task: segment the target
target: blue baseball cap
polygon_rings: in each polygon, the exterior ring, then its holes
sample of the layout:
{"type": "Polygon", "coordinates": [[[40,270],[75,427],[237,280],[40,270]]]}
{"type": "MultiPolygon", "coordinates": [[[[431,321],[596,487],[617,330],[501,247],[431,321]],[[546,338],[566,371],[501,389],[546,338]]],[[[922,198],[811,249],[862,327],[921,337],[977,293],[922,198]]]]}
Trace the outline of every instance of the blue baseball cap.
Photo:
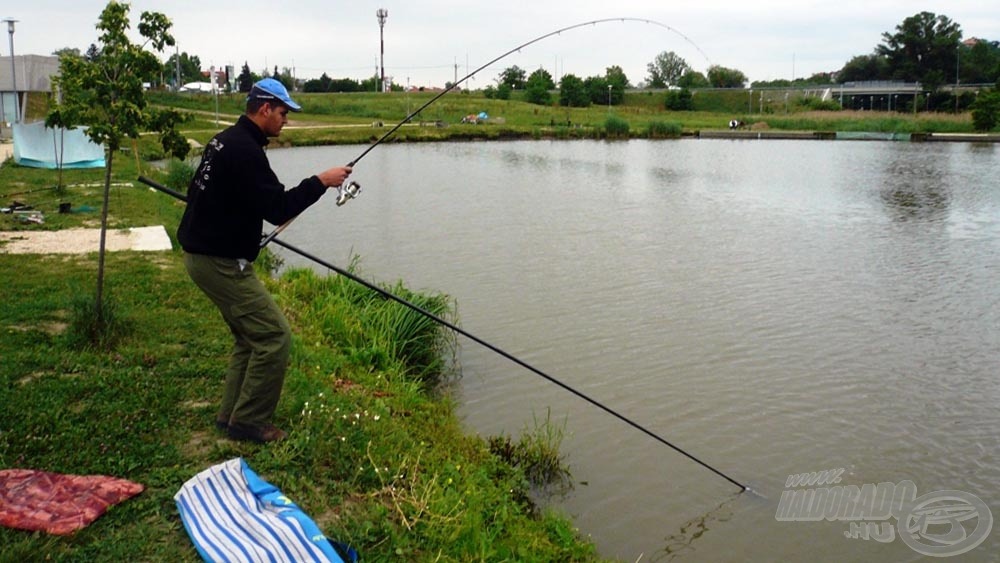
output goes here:
{"type": "Polygon", "coordinates": [[[248,95],[247,100],[275,100],[280,102],[289,108],[292,112],[301,112],[301,106],[292,100],[285,86],[279,81],[272,78],[265,78],[255,83],[248,95]]]}

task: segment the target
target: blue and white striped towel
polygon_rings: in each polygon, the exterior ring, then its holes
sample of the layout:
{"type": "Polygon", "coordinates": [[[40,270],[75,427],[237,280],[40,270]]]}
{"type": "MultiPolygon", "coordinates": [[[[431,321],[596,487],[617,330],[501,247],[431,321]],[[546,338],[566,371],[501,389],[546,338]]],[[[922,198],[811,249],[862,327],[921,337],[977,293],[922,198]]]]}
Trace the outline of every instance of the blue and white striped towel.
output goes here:
{"type": "MultiPolygon", "coordinates": [[[[186,482],[175,497],[183,523],[198,552],[206,562],[248,562],[276,563],[323,562],[345,563],[343,559],[313,521],[274,486],[262,479],[250,469],[242,458],[235,458],[204,470],[186,482]]],[[[356,556],[351,552],[351,559],[356,561],[356,556]]]]}

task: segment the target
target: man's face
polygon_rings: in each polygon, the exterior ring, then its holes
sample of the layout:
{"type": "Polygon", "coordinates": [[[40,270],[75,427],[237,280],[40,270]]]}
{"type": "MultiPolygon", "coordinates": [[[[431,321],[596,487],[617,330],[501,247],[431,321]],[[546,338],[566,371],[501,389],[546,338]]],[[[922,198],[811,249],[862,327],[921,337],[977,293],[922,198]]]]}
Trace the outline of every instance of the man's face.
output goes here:
{"type": "Polygon", "coordinates": [[[273,105],[267,104],[265,107],[265,120],[262,128],[264,133],[270,137],[278,137],[284,125],[287,124],[287,116],[289,112],[288,108],[282,105],[273,105]]]}

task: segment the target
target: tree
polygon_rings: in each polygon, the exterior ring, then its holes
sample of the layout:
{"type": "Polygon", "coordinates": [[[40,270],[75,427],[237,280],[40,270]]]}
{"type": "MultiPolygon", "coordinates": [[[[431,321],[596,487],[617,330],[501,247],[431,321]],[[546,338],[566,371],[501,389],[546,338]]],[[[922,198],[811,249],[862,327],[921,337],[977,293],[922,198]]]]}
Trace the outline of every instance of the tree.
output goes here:
{"type": "Polygon", "coordinates": [[[747,77],[741,71],[720,66],[721,65],[713,65],[708,68],[707,78],[712,87],[721,88],[743,88],[747,81],[747,77]]]}
{"type": "Polygon", "coordinates": [[[46,116],[46,127],[66,127],[87,126],[86,135],[94,142],[105,147],[105,176],[101,224],[97,286],[95,305],[97,327],[106,327],[108,320],[105,316],[103,292],[106,232],[113,160],[126,138],[137,139],[142,131],[159,131],[162,146],[168,153],[180,158],[186,156],[190,146],[175,128],[182,118],[176,111],[150,108],[145,98],[143,82],[150,81],[159,75],[163,67],[156,55],[146,49],[147,45],[159,52],[175,42],[169,31],[172,23],[165,15],[154,12],[142,12],[138,29],[145,42],[134,45],[128,37],[129,23],[129,5],[111,0],[103,10],[96,28],[101,32],[95,61],[67,55],[60,58],[60,74],[53,79],[63,99],[46,116]]]}
{"type": "Polygon", "coordinates": [[[612,89],[611,96],[612,104],[617,105],[623,103],[625,90],[629,87],[629,81],[623,70],[620,66],[615,65],[611,67],[606,68],[605,80],[607,85],[611,85],[612,89]]]}
{"type": "Polygon", "coordinates": [[[888,61],[885,57],[876,53],[868,55],[860,55],[854,57],[844,65],[837,75],[838,82],[858,82],[867,81],[886,80],[890,78],[891,74],[888,61]]]}
{"type": "Polygon", "coordinates": [[[876,47],[876,53],[886,58],[894,79],[916,82],[920,82],[926,89],[935,90],[943,84],[949,74],[953,76],[956,62],[956,52],[961,40],[961,30],[959,25],[945,16],[925,11],[905,19],[901,24],[897,25],[895,34],[883,33],[883,44],[876,47]]]}
{"type": "Polygon", "coordinates": [[[959,48],[960,65],[960,81],[965,84],[984,83],[991,83],[1000,78],[1000,44],[996,41],[975,40],[971,47],[963,45],[959,48]]]}
{"type": "Polygon", "coordinates": [[[711,86],[705,75],[689,68],[677,82],[676,85],[682,88],[690,89],[695,88],[703,88],[711,86]]]}
{"type": "Polygon", "coordinates": [[[551,97],[550,90],[555,89],[555,84],[549,72],[540,68],[530,74],[526,83],[526,101],[536,104],[547,105],[551,102],[551,97]]]}
{"type": "Polygon", "coordinates": [[[610,94],[606,78],[598,76],[592,76],[584,79],[584,86],[590,103],[601,105],[609,105],[610,101],[610,94]]]}
{"type": "Polygon", "coordinates": [[[561,106],[578,107],[586,107],[590,105],[590,99],[583,80],[572,74],[565,74],[560,81],[560,96],[559,101],[561,106]]]}
{"type": "Polygon", "coordinates": [[[524,89],[526,82],[526,72],[515,65],[506,69],[499,75],[498,80],[499,84],[506,84],[513,89],[524,89]]]}
{"type": "Polygon", "coordinates": [[[254,83],[258,81],[258,78],[251,72],[246,60],[237,79],[237,90],[242,93],[249,93],[254,83]]]}
{"type": "Polygon", "coordinates": [[[690,68],[687,62],[673,51],[662,52],[655,57],[654,61],[647,65],[648,77],[648,86],[652,88],[665,88],[671,85],[677,84],[680,79],[690,68]]]}
{"type": "Polygon", "coordinates": [[[198,82],[204,80],[201,71],[201,65],[199,57],[190,55],[185,52],[181,52],[179,56],[176,54],[171,55],[163,66],[163,71],[166,76],[172,77],[174,82],[177,78],[177,61],[180,60],[180,81],[175,85],[178,89],[184,84],[191,82],[198,82]]]}

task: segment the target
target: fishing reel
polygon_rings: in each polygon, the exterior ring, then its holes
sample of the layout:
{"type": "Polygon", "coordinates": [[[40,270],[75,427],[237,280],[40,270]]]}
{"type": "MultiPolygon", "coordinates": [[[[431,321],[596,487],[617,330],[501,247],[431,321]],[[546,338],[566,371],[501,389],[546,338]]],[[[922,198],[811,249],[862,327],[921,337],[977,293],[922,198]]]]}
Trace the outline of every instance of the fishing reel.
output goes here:
{"type": "Polygon", "coordinates": [[[349,200],[357,197],[361,190],[361,185],[354,181],[350,181],[347,185],[342,185],[337,188],[338,193],[336,202],[337,206],[342,206],[349,200]]]}

